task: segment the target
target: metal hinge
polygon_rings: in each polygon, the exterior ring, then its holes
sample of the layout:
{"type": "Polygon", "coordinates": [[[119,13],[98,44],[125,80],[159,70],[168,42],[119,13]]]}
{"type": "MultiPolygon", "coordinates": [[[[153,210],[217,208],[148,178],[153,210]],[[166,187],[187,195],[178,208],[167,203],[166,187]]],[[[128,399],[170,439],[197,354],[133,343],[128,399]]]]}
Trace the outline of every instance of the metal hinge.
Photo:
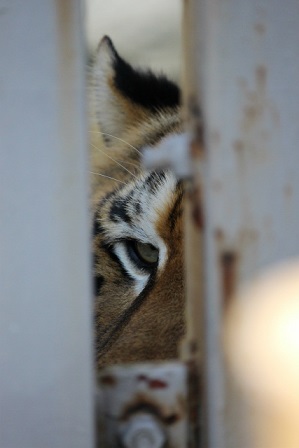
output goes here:
{"type": "Polygon", "coordinates": [[[123,366],[115,366],[103,369],[98,378],[99,387],[98,394],[98,422],[99,446],[107,448],[117,447],[132,448],[185,448],[192,446],[189,442],[195,438],[190,438],[189,413],[189,374],[187,364],[179,362],[148,363],[123,366]]]}

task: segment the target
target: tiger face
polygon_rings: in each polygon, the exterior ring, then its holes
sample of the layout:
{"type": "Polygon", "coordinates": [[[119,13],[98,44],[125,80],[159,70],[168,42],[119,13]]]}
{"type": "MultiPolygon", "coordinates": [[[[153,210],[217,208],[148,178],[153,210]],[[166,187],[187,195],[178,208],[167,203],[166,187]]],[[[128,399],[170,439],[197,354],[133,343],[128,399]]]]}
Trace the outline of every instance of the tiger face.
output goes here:
{"type": "Polygon", "coordinates": [[[179,343],[185,330],[184,313],[182,221],[183,187],[170,171],[146,171],[141,165],[141,154],[145,146],[155,150],[156,145],[169,137],[182,132],[179,102],[180,93],[178,87],[163,76],[156,76],[149,72],[137,71],[120,57],[108,37],[104,37],[99,46],[93,68],[93,89],[96,123],[91,139],[93,174],[92,190],[93,232],[93,267],[95,298],[94,306],[97,367],[114,363],[177,358],[179,343]],[[100,140],[102,135],[105,144],[100,140]]]}

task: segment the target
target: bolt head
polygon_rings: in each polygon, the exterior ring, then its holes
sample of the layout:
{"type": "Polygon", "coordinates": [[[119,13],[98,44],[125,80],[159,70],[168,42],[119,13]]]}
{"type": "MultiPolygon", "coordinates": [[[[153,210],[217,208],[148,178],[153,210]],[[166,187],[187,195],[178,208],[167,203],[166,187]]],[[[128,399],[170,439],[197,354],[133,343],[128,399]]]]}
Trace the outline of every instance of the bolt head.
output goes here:
{"type": "Polygon", "coordinates": [[[124,447],[127,448],[162,448],[166,440],[165,432],[161,424],[154,416],[147,414],[136,414],[127,422],[120,429],[120,437],[124,447]]]}

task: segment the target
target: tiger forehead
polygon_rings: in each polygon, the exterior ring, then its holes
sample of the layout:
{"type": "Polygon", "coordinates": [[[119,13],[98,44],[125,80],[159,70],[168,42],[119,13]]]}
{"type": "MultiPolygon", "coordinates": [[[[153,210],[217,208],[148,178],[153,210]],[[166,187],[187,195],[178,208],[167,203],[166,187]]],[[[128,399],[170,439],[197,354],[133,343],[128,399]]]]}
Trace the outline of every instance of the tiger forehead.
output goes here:
{"type": "Polygon", "coordinates": [[[166,222],[168,218],[171,219],[173,213],[174,207],[182,193],[180,185],[172,173],[167,171],[161,172],[151,172],[143,175],[129,186],[119,190],[117,195],[113,195],[108,201],[106,212],[110,222],[109,229],[107,224],[107,233],[113,233],[113,224],[120,224],[117,229],[118,233],[122,229],[125,231],[133,229],[141,239],[145,239],[150,236],[154,228],[158,229],[158,223],[162,220],[171,227],[170,221],[166,222]]]}
{"type": "Polygon", "coordinates": [[[132,219],[133,219],[142,214],[151,215],[155,210],[159,211],[161,206],[166,206],[175,192],[177,187],[177,182],[173,174],[165,171],[159,172],[153,172],[155,171],[145,174],[140,174],[138,179],[126,188],[121,189],[118,195],[114,196],[111,201],[111,207],[110,212],[115,215],[122,210],[132,219]]]}

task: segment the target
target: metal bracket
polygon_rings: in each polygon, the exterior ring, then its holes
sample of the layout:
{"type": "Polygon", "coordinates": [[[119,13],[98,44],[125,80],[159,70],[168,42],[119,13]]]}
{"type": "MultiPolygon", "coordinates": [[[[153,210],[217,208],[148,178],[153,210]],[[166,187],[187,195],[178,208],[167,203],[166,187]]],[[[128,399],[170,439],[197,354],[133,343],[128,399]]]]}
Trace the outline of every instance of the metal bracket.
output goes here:
{"type": "Polygon", "coordinates": [[[137,364],[129,366],[115,366],[102,370],[99,375],[99,398],[100,412],[101,446],[111,448],[119,445],[128,448],[158,448],[166,446],[170,448],[182,448],[187,447],[188,429],[188,408],[187,404],[188,392],[188,383],[187,367],[181,362],[166,362],[153,364],[137,364]]]}

